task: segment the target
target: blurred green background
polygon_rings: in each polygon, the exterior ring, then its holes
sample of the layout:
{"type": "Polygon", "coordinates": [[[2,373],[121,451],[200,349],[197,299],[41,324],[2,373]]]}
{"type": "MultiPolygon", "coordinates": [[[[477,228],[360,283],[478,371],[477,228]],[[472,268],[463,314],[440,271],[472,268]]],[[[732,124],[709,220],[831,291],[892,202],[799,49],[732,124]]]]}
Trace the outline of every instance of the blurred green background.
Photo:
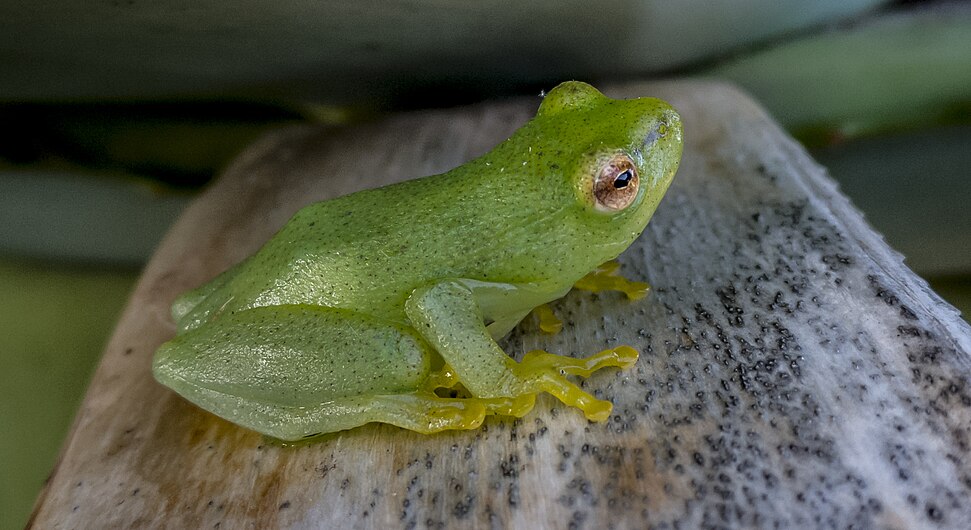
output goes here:
{"type": "Polygon", "coordinates": [[[15,0],[0,6],[0,217],[0,451],[0,529],[22,527],[44,479],[50,471],[102,349],[144,263],[168,227],[194,195],[238,153],[263,132],[300,120],[338,125],[401,110],[449,105],[537,92],[567,78],[601,81],[686,76],[726,78],[746,89],[824,165],[867,219],[935,290],[967,315],[971,309],[971,178],[971,7],[957,2],[742,0],[728,3],[615,0],[593,3],[579,0],[503,2],[323,1],[311,4],[201,1],[188,6],[168,0],[152,3],[24,2],[15,0]]]}

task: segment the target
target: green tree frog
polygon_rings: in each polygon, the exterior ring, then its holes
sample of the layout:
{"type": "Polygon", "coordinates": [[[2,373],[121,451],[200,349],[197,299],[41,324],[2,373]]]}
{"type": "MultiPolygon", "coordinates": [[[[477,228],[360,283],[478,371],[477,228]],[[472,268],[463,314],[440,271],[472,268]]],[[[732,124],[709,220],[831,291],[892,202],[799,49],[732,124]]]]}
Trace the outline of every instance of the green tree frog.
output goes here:
{"type": "Polygon", "coordinates": [[[423,433],[477,428],[488,414],[523,416],[533,407],[537,393],[547,392],[595,422],[608,419],[612,405],[581,390],[567,375],[586,377],[603,367],[630,367],[638,357],[635,349],[623,345],[580,360],[535,350],[516,362],[495,343],[535,308],[565,295],[578,280],[625,250],[643,231],[675,174],[682,152],[682,126],[676,110],[659,99],[612,100],[585,83],[567,81],[546,94],[535,117],[492,151],[446,173],[356,193],[303,207],[261,250],[208,283],[177,298],[172,309],[178,335],[157,349],[152,368],[156,379],[199,406],[240,425],[286,441],[382,422],[423,433]]]}

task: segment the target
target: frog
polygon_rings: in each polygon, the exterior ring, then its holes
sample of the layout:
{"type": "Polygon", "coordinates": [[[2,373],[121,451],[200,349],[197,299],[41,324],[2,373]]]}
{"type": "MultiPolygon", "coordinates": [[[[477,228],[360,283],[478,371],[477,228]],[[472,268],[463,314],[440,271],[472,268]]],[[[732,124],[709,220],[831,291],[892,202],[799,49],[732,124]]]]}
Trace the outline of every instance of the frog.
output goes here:
{"type": "Polygon", "coordinates": [[[623,345],[581,358],[534,350],[516,360],[497,343],[534,310],[565,296],[575,284],[641,293],[645,284],[623,281],[614,267],[600,268],[615,259],[641,235],[673,179],[681,160],[683,129],[674,107],[657,98],[611,99],[587,83],[568,80],[544,95],[535,116],[487,153],[446,172],[313,203],[301,209],[256,253],[201,286],[179,296],[171,306],[177,334],[158,348],[151,363],[154,378],[199,407],[236,424],[279,440],[294,441],[380,422],[423,434],[479,428],[487,416],[523,417],[534,408],[538,394],[548,393],[592,422],[607,421],[613,405],[584,391],[575,381],[606,368],[630,369],[637,361],[638,351],[623,345]]]}

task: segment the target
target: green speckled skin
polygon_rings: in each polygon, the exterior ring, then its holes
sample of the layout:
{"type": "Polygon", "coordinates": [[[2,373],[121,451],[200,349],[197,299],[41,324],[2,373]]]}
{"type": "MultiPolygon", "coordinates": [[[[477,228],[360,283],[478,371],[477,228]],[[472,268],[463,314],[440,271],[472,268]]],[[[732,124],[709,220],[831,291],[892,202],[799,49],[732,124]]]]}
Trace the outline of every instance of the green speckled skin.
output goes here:
{"type": "Polygon", "coordinates": [[[610,100],[585,83],[567,82],[547,94],[535,118],[487,154],[446,173],[320,202],[303,208],[256,254],[199,289],[184,294],[172,307],[179,335],[158,350],[152,367],[157,379],[200,406],[239,424],[281,439],[295,439],[381,420],[421,432],[477,427],[483,414],[525,413],[537,391],[551,391],[548,373],[562,368],[525,369],[506,355],[492,340],[507,333],[534,307],[562,296],[585,274],[621,253],[642,231],[674,176],[681,154],[681,120],[671,107],[658,99],[610,100]],[[590,188],[605,159],[617,152],[630,157],[641,178],[634,202],[619,212],[598,211],[590,188]],[[433,388],[460,384],[469,395],[464,398],[437,398],[433,388]],[[449,384],[440,384],[443,372],[449,374],[449,384]]]}

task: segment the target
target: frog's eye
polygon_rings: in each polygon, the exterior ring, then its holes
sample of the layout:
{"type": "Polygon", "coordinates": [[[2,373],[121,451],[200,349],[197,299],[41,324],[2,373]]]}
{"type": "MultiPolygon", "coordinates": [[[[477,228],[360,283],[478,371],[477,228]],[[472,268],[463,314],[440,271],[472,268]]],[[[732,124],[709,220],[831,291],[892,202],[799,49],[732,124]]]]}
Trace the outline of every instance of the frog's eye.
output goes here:
{"type": "Polygon", "coordinates": [[[639,185],[639,179],[636,167],[630,157],[624,154],[617,154],[610,158],[602,165],[594,183],[593,191],[596,207],[599,211],[614,212],[622,210],[629,206],[637,196],[639,185]]]}

